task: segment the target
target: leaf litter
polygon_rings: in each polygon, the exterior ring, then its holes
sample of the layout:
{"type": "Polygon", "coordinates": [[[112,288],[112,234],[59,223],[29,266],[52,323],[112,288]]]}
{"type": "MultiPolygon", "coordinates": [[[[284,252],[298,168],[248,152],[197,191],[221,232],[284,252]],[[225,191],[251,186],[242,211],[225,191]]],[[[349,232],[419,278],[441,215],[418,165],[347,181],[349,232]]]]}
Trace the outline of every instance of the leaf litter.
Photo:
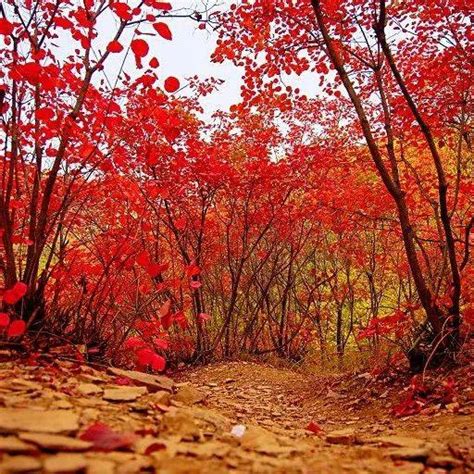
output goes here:
{"type": "Polygon", "coordinates": [[[326,380],[315,380],[294,372],[246,362],[219,364],[176,374],[177,382],[168,377],[119,369],[99,370],[69,362],[59,361],[41,366],[21,366],[8,362],[0,363],[0,473],[52,473],[73,472],[91,474],[148,473],[306,473],[310,472],[347,473],[421,473],[432,474],[473,472],[473,403],[469,400],[463,413],[438,413],[437,417],[418,415],[408,420],[393,419],[388,408],[384,410],[364,407],[356,411],[354,401],[360,394],[326,380]]]}

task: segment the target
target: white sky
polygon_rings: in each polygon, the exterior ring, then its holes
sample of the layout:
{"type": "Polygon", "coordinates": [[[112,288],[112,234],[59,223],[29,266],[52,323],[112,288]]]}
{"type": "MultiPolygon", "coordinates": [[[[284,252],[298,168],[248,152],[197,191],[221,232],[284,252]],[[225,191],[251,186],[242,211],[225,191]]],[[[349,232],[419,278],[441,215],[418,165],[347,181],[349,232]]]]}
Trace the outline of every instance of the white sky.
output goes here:
{"type": "MultiPolygon", "coordinates": [[[[213,77],[226,81],[214,93],[203,98],[202,103],[205,110],[205,117],[209,118],[216,110],[228,111],[229,106],[239,102],[243,71],[228,61],[221,64],[212,63],[210,58],[215,48],[218,34],[209,27],[205,30],[199,30],[197,22],[187,18],[170,18],[161,20],[167,23],[173,34],[173,40],[169,41],[157,36],[141,36],[150,45],[150,52],[143,61],[145,65],[153,56],[157,57],[161,66],[155,70],[159,77],[158,85],[162,85],[165,78],[169,76],[175,76],[180,80],[182,87],[186,83],[185,79],[196,75],[202,79],[213,77]]],[[[204,11],[203,4],[215,5],[214,11],[222,11],[239,0],[170,0],[174,12],[181,9],[204,11]]],[[[287,77],[283,74],[285,82],[299,88],[309,97],[316,95],[319,89],[317,77],[311,73],[304,73],[299,77],[287,77]]],[[[112,54],[107,60],[106,71],[110,80],[114,80],[123,59],[124,52],[120,54],[112,54]]],[[[107,40],[101,45],[104,49],[117,26],[108,22],[115,22],[116,18],[111,14],[99,36],[107,40]]],[[[129,52],[125,68],[126,72],[138,75],[135,65],[133,53],[129,52]]],[[[132,30],[122,37],[121,44],[126,45],[130,44],[132,30]]],[[[150,26],[139,29],[143,33],[154,31],[150,26]]]]}
{"type": "MultiPolygon", "coordinates": [[[[228,61],[222,64],[211,63],[210,57],[215,48],[218,34],[210,29],[204,30],[197,29],[197,23],[188,19],[173,19],[165,20],[173,34],[173,41],[167,41],[160,38],[156,38],[154,49],[160,62],[160,67],[166,74],[178,77],[184,84],[184,78],[196,75],[202,78],[213,77],[226,80],[224,84],[215,93],[208,96],[202,101],[207,113],[211,114],[217,110],[227,110],[230,105],[239,101],[242,72],[228,61]]],[[[198,5],[202,2],[186,0],[173,0],[172,4],[175,9],[180,6],[198,5]]],[[[220,0],[219,10],[225,9],[233,2],[229,0],[220,0]]]]}
{"type": "MultiPolygon", "coordinates": [[[[187,18],[169,18],[160,20],[168,25],[173,35],[172,41],[165,40],[159,36],[139,36],[148,42],[151,51],[143,61],[144,66],[154,56],[159,60],[160,65],[155,71],[159,78],[158,85],[162,85],[165,78],[169,76],[176,76],[184,87],[186,79],[196,75],[201,79],[212,77],[226,80],[216,92],[205,97],[202,101],[205,111],[205,115],[209,117],[217,110],[228,110],[229,106],[239,101],[243,72],[229,62],[221,64],[212,63],[210,58],[215,48],[218,34],[209,27],[205,30],[199,30],[197,22],[187,18]]],[[[105,69],[109,81],[113,82],[122,63],[125,51],[119,54],[111,54],[106,62],[105,69]]],[[[116,18],[109,14],[102,26],[99,36],[103,41],[100,45],[104,50],[116,29],[116,18]]],[[[174,11],[180,8],[203,10],[203,4],[201,0],[170,0],[174,11]]],[[[133,53],[129,51],[125,65],[125,72],[134,76],[143,73],[136,69],[133,53]]],[[[220,4],[215,10],[222,10],[228,8],[232,2],[231,0],[209,0],[209,4],[220,4]]],[[[132,29],[125,32],[121,42],[124,46],[130,44],[132,29]]],[[[141,32],[154,32],[152,27],[140,28],[141,32]]],[[[183,89],[182,94],[187,93],[183,89]]]]}

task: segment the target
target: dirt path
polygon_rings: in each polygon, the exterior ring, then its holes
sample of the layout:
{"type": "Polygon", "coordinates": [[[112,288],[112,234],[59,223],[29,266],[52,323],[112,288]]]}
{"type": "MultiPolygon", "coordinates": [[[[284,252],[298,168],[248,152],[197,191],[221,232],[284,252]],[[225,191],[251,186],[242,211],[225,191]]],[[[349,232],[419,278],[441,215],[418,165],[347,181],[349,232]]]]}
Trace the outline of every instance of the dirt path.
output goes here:
{"type": "Polygon", "coordinates": [[[401,419],[393,416],[391,406],[404,396],[405,382],[393,383],[387,390],[387,380],[375,380],[368,374],[362,374],[351,379],[332,377],[311,377],[289,370],[246,362],[235,362],[209,366],[184,372],[179,379],[190,381],[196,386],[209,393],[206,402],[209,407],[218,410],[236,422],[245,426],[259,425],[275,434],[288,437],[298,443],[307,442],[311,445],[310,452],[304,462],[303,472],[361,472],[374,473],[413,472],[417,473],[474,472],[474,392],[470,390],[462,400],[462,408],[458,402],[447,407],[429,406],[418,415],[401,419]],[[321,432],[313,433],[307,429],[312,424],[315,431],[320,428],[321,432]]]}
{"type": "Polygon", "coordinates": [[[120,370],[99,371],[86,366],[51,359],[21,363],[8,362],[0,364],[0,473],[27,472],[106,474],[149,473],[179,474],[222,473],[427,473],[432,474],[473,472],[473,405],[466,396],[459,405],[441,409],[430,407],[422,414],[402,420],[391,417],[388,403],[401,389],[397,386],[383,392],[384,382],[379,385],[366,374],[350,379],[308,377],[286,370],[244,362],[213,365],[176,374],[175,381],[165,377],[120,370]]]}

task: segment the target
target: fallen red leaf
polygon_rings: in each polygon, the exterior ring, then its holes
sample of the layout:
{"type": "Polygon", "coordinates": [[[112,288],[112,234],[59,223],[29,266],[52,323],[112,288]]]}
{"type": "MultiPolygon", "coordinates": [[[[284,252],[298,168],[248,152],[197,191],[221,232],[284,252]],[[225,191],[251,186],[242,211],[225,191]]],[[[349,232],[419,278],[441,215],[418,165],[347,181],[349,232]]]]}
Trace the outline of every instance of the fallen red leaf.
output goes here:
{"type": "Polygon", "coordinates": [[[306,430],[310,431],[315,434],[319,434],[323,431],[321,427],[315,422],[313,421],[309,421],[311,422],[307,425],[306,430]]]}
{"type": "Polygon", "coordinates": [[[133,444],[137,438],[134,433],[120,433],[113,430],[107,425],[103,423],[97,422],[88,427],[81,435],[79,439],[92,442],[95,450],[109,451],[126,448],[133,444]]]}
{"type": "Polygon", "coordinates": [[[147,447],[144,454],[147,455],[149,455],[156,451],[160,451],[166,449],[166,445],[164,443],[160,442],[157,442],[153,443],[147,447]]]}
{"type": "Polygon", "coordinates": [[[126,386],[132,385],[132,381],[128,378],[126,377],[117,377],[113,379],[113,382],[115,385],[126,386]]]}

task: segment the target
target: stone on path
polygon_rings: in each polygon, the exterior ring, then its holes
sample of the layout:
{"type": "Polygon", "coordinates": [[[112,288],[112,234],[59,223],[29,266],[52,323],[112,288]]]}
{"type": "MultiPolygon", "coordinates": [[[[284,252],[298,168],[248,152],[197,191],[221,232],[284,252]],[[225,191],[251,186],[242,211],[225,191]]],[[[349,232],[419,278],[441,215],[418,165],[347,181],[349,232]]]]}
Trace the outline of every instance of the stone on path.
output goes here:
{"type": "Polygon", "coordinates": [[[335,444],[350,445],[355,444],[358,440],[355,429],[341,429],[343,430],[338,430],[331,432],[326,435],[326,441],[331,444],[335,444]]]}
{"type": "Polygon", "coordinates": [[[104,400],[120,402],[128,402],[136,400],[142,396],[148,393],[147,387],[137,387],[129,386],[131,387],[126,387],[108,388],[104,390],[103,397],[104,400]]]}
{"type": "Polygon", "coordinates": [[[0,408],[0,432],[5,433],[9,433],[21,431],[26,431],[46,433],[70,433],[79,430],[78,416],[75,412],[68,410],[37,410],[18,408],[0,408]]]}
{"type": "Polygon", "coordinates": [[[25,453],[37,450],[34,446],[23,441],[14,436],[7,436],[5,437],[0,437],[0,452],[17,453],[25,453]]]}
{"type": "Polygon", "coordinates": [[[186,405],[192,405],[201,402],[206,397],[203,393],[194,387],[188,384],[179,387],[177,393],[173,396],[173,400],[180,402],[186,405]]]}
{"type": "Polygon", "coordinates": [[[126,370],[115,368],[109,368],[108,372],[119,377],[125,377],[131,380],[135,383],[148,387],[151,391],[166,390],[171,392],[174,386],[173,380],[165,376],[148,374],[142,372],[126,370]]]}
{"type": "Polygon", "coordinates": [[[5,473],[29,473],[38,471],[41,467],[41,462],[37,459],[33,457],[20,455],[20,456],[5,457],[0,464],[0,472],[5,473]]]}
{"type": "Polygon", "coordinates": [[[32,443],[44,449],[50,450],[67,451],[84,451],[92,447],[93,443],[70,437],[58,435],[54,435],[45,433],[24,433],[19,433],[19,439],[32,443]]]}
{"type": "Polygon", "coordinates": [[[43,467],[46,473],[74,473],[83,471],[87,466],[87,460],[85,456],[81,454],[76,454],[58,453],[60,454],[52,455],[45,459],[43,467]]]}

